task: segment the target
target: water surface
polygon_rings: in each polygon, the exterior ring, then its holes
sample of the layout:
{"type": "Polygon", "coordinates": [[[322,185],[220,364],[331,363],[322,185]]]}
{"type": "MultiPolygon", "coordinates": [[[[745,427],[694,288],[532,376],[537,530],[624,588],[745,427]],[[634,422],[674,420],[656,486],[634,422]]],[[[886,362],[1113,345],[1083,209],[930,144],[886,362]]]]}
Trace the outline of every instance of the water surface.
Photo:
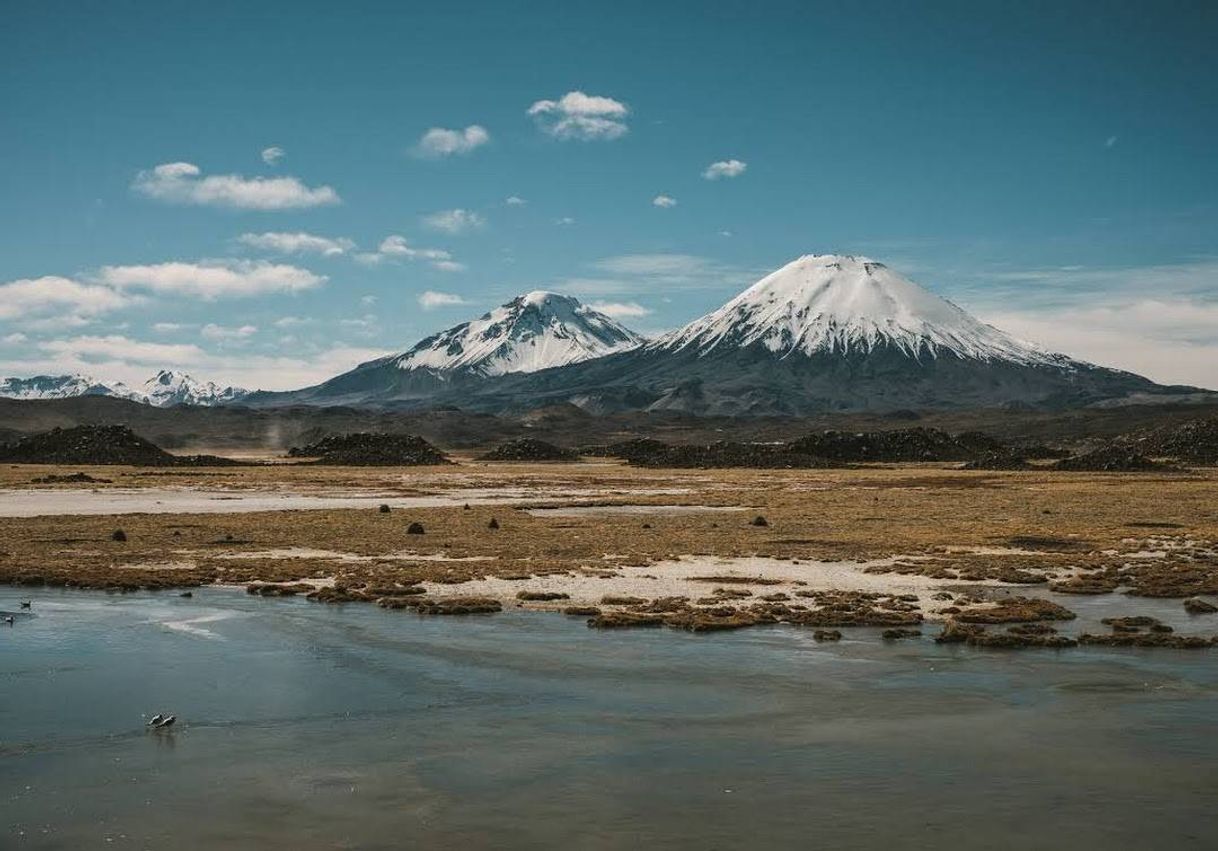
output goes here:
{"type": "MultiPolygon", "coordinates": [[[[707,636],[657,630],[600,633],[562,616],[514,611],[488,617],[428,619],[365,605],[326,606],[302,600],[268,600],[222,589],[201,589],[194,595],[38,591],[32,614],[0,633],[0,848],[385,848],[451,846],[510,848],[562,847],[1077,848],[1211,847],[1218,824],[1218,660],[1212,653],[1094,648],[1013,653],[920,642],[885,646],[873,630],[853,630],[841,644],[816,644],[808,630],[780,626],[707,636]],[[179,726],[163,735],[144,730],[143,714],[176,712],[179,726]]],[[[15,610],[19,594],[0,588],[0,609],[15,610]]]]}

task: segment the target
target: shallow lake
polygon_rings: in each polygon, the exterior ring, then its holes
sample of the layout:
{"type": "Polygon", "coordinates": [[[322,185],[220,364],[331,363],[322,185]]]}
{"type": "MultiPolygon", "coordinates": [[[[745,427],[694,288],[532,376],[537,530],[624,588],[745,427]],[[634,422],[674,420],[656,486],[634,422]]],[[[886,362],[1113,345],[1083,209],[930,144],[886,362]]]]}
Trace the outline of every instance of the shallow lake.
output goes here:
{"type": "Polygon", "coordinates": [[[874,630],[851,630],[841,644],[816,644],[809,630],[776,626],[708,636],[657,630],[594,632],[579,619],[517,610],[487,617],[426,618],[360,604],[329,606],[296,599],[261,599],[233,590],[199,589],[190,600],[172,593],[128,595],[0,588],[0,610],[17,610],[17,599],[34,598],[31,614],[0,630],[0,848],[400,848],[404,847],[585,848],[1056,848],[1091,849],[1213,847],[1218,814],[1218,653],[1159,650],[990,651],[923,641],[885,645],[874,630]],[[169,731],[148,731],[144,715],[175,712],[179,723],[169,731]]]}

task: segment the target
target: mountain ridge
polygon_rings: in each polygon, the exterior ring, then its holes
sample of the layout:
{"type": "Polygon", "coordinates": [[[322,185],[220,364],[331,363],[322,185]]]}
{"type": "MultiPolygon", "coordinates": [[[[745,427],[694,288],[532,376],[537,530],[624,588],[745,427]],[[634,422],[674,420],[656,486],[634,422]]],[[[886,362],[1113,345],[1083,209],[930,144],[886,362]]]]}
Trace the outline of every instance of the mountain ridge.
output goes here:
{"type": "Polygon", "coordinates": [[[232,386],[222,387],[210,381],[200,382],[184,372],[162,369],[137,390],[121,382],[102,381],[84,374],[45,375],[26,378],[0,378],[0,397],[26,400],[72,398],[85,395],[106,396],[134,401],[158,407],[186,404],[206,407],[237,402],[249,395],[250,391],[232,386]]]}
{"type": "MultiPolygon", "coordinates": [[[[544,368],[487,375],[465,370],[384,370],[385,365],[411,352],[370,363],[306,391],[251,399],[251,404],[334,404],[411,409],[429,406],[454,406],[482,412],[512,411],[547,405],[573,404],[589,412],[668,411],[702,415],[805,415],[838,411],[886,411],[1029,405],[1057,409],[1120,401],[1138,393],[1159,396],[1194,393],[1196,388],[1166,387],[1131,373],[1086,363],[1016,339],[872,259],[847,255],[803,255],[769,274],[717,309],[651,341],[577,361],[544,368]]],[[[418,344],[431,352],[451,332],[470,327],[468,322],[418,344]]]]}
{"type": "Polygon", "coordinates": [[[543,290],[522,294],[478,317],[432,334],[405,351],[368,361],[319,385],[285,393],[256,393],[244,400],[251,404],[381,404],[425,399],[462,392],[492,379],[560,368],[637,348],[644,339],[609,317],[571,297],[543,290]]]}

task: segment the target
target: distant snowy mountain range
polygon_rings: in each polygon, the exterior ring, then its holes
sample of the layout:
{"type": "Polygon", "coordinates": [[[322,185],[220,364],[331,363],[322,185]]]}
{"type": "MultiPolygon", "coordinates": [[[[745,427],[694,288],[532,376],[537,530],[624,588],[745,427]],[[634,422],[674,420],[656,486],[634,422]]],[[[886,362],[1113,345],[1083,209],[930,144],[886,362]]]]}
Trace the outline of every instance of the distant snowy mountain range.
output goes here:
{"type": "Polygon", "coordinates": [[[1075,360],[1016,339],[871,259],[844,255],[805,255],[772,272],[716,310],[651,341],[571,297],[541,290],[522,295],[486,314],[426,338],[408,350],[368,362],[313,387],[287,392],[251,392],[196,382],[181,373],[161,372],[138,391],[76,375],[0,382],[0,395],[47,399],[73,395],[116,395],[162,406],[177,404],[214,405],[234,402],[257,407],[305,405],[405,408],[452,406],[479,411],[510,411],[566,402],[592,412],[647,410],[720,415],[802,415],[828,412],[1025,406],[1058,409],[1151,396],[1162,398],[1205,392],[1195,388],[1162,386],[1140,376],[1075,360]]]}
{"type": "Polygon", "coordinates": [[[163,369],[136,390],[120,382],[101,381],[86,375],[37,376],[29,378],[8,378],[0,380],[0,398],[35,399],[58,399],[83,396],[106,396],[132,400],[159,407],[167,407],[180,404],[207,406],[236,402],[248,395],[250,391],[234,387],[221,387],[211,382],[200,382],[185,373],[163,369]]]}

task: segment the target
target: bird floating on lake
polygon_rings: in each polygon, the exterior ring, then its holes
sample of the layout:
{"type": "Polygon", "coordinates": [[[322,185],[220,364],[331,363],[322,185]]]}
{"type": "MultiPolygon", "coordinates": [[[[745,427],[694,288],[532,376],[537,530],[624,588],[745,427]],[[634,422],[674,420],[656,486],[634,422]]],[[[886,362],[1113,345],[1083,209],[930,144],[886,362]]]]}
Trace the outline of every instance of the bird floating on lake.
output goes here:
{"type": "Polygon", "coordinates": [[[23,609],[30,609],[32,606],[32,601],[27,600],[25,601],[20,601],[19,606],[23,609]]]}
{"type": "Polygon", "coordinates": [[[164,714],[158,713],[147,722],[147,726],[157,726],[164,720],[164,714]]]}

